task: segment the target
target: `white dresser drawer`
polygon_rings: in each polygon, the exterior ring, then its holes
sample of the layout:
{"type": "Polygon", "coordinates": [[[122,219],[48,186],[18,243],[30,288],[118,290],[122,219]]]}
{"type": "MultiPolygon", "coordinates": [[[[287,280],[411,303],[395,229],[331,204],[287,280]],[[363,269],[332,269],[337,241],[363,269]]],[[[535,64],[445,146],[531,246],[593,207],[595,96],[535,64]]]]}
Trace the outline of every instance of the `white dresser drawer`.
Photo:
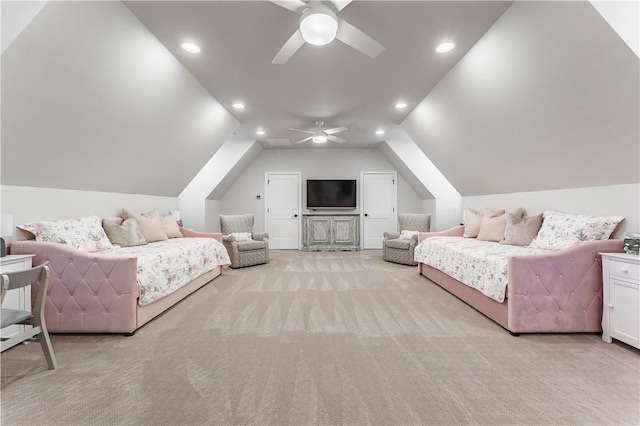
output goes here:
{"type": "Polygon", "coordinates": [[[636,281],[640,280],[640,265],[612,259],[610,261],[609,273],[610,277],[624,278],[636,281]]]}

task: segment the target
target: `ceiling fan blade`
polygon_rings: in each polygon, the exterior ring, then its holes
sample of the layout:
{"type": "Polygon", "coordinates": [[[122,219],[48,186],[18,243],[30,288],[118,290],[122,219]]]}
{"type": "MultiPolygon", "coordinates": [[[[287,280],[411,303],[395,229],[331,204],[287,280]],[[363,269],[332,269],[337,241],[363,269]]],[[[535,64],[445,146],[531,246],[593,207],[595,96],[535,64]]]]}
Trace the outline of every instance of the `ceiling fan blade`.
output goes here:
{"type": "Polygon", "coordinates": [[[342,19],[338,18],[339,24],[336,37],[344,43],[372,58],[376,58],[384,49],[384,47],[373,39],[357,28],[342,19]]]}
{"type": "Polygon", "coordinates": [[[305,42],[299,29],[294,32],[294,33],[284,45],[272,61],[272,63],[277,64],[285,64],[296,52],[305,42]]]}
{"type": "Polygon", "coordinates": [[[345,8],[348,5],[353,1],[351,0],[332,0],[331,3],[333,3],[333,4],[338,12],[345,8]]]}
{"type": "Polygon", "coordinates": [[[297,144],[305,142],[311,139],[312,139],[313,136],[309,136],[309,137],[303,139],[296,142],[297,144]]]}
{"type": "Polygon", "coordinates": [[[307,133],[309,133],[312,134],[316,132],[312,131],[311,131],[299,129],[293,128],[289,128],[289,130],[294,131],[302,132],[307,133]]]}
{"type": "Polygon", "coordinates": [[[345,131],[349,130],[347,129],[349,128],[342,126],[334,128],[325,130],[324,129],[324,133],[328,134],[328,135],[337,133],[345,131]]]}
{"type": "Polygon", "coordinates": [[[298,13],[302,13],[305,9],[309,7],[307,4],[300,0],[269,0],[270,2],[287,9],[294,12],[298,13]]]}
{"type": "Polygon", "coordinates": [[[330,142],[331,141],[338,143],[342,143],[346,142],[346,140],[332,135],[328,135],[327,138],[330,142]]]}

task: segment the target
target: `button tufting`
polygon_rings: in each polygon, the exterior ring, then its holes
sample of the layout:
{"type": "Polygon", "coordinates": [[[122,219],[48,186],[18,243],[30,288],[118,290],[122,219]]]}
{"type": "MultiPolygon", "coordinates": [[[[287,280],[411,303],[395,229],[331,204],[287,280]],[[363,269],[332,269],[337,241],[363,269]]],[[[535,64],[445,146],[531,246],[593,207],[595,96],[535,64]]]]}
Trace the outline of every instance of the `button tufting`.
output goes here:
{"type": "Polygon", "coordinates": [[[561,313],[564,311],[561,309],[558,311],[561,313]]]}
{"type": "Polygon", "coordinates": [[[562,278],[562,274],[559,274],[559,278],[562,278]]]}
{"type": "Polygon", "coordinates": [[[586,310],[583,310],[583,313],[586,313],[586,310]]]}
{"type": "Polygon", "coordinates": [[[87,277],[86,276],[86,274],[82,273],[81,276],[83,278],[87,277]]]}
{"type": "Polygon", "coordinates": [[[98,292],[96,291],[95,290],[93,294],[95,295],[93,296],[98,296],[98,292]]]}
{"type": "Polygon", "coordinates": [[[550,296],[550,293],[547,293],[547,296],[550,296]]]}
{"type": "Polygon", "coordinates": [[[574,294],[573,290],[570,294],[573,295],[574,295],[574,294]]]}
{"type": "Polygon", "coordinates": [[[539,279],[539,277],[540,276],[536,275],[536,279],[539,279]]]}
{"type": "Polygon", "coordinates": [[[86,309],[82,308],[84,309],[81,309],[81,311],[82,313],[86,313],[86,309]]]}
{"type": "Polygon", "coordinates": [[[70,258],[69,261],[71,263],[73,263],[73,258],[70,258]]]}
{"type": "Polygon", "coordinates": [[[105,312],[108,313],[109,313],[109,309],[107,308],[105,308],[105,312]]]}
{"type": "Polygon", "coordinates": [[[571,259],[572,262],[576,260],[575,259],[573,256],[571,259]]]}
{"type": "Polygon", "coordinates": [[[120,296],[121,294],[121,292],[117,291],[117,295],[120,296]]]}
{"type": "Polygon", "coordinates": [[[104,275],[106,276],[105,277],[108,279],[110,278],[110,274],[108,273],[104,275]]]}

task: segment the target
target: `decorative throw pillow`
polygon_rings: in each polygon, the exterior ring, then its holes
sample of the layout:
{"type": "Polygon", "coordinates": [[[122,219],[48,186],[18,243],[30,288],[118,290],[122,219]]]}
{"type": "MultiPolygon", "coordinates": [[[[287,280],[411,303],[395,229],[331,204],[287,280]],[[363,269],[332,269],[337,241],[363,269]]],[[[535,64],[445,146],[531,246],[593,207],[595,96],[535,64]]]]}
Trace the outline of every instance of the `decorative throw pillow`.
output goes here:
{"type": "Polygon", "coordinates": [[[418,236],[419,232],[417,231],[402,230],[399,237],[401,239],[410,239],[414,236],[418,236]]]}
{"type": "Polygon", "coordinates": [[[604,240],[608,239],[618,225],[625,217],[605,216],[579,215],[558,212],[551,210],[546,210],[543,214],[543,222],[537,236],[530,245],[530,247],[553,250],[557,250],[569,247],[584,241],[604,240]]]}
{"type": "Polygon", "coordinates": [[[179,238],[183,237],[180,231],[177,218],[173,212],[169,212],[168,214],[161,217],[162,227],[168,238],[179,238]]]}
{"type": "Polygon", "coordinates": [[[96,216],[91,216],[86,218],[71,219],[52,221],[40,221],[17,226],[17,227],[32,233],[37,241],[50,242],[65,244],[81,250],[93,251],[114,248],[102,227],[100,218],[96,216]]]}
{"type": "Polygon", "coordinates": [[[478,235],[480,229],[482,217],[482,213],[476,211],[470,208],[465,208],[465,227],[463,237],[470,238],[476,238],[478,235]]]}
{"type": "Polygon", "coordinates": [[[240,232],[238,233],[231,233],[230,235],[234,237],[235,241],[239,242],[244,241],[250,241],[252,240],[251,233],[247,232],[240,232]]]}
{"type": "Polygon", "coordinates": [[[144,237],[136,220],[131,217],[124,221],[122,218],[117,217],[115,218],[103,218],[102,225],[108,237],[113,244],[123,247],[138,246],[148,244],[144,237]]]}
{"type": "Polygon", "coordinates": [[[126,220],[132,217],[136,220],[145,239],[148,243],[167,240],[168,238],[163,228],[158,209],[154,209],[148,213],[144,214],[136,213],[123,208],[122,213],[123,220],[126,220]]]}
{"type": "MultiPolygon", "coordinates": [[[[477,239],[486,241],[499,242],[503,240],[505,235],[506,224],[507,218],[505,210],[494,211],[487,208],[484,213],[482,219],[479,233],[478,234],[477,239]]],[[[522,217],[523,212],[521,207],[512,213],[518,217],[522,217]]]]}
{"type": "Polygon", "coordinates": [[[521,218],[509,212],[507,216],[504,241],[500,243],[511,245],[526,246],[530,244],[536,236],[542,224],[543,218],[542,214],[527,217],[527,216],[521,218]]]}

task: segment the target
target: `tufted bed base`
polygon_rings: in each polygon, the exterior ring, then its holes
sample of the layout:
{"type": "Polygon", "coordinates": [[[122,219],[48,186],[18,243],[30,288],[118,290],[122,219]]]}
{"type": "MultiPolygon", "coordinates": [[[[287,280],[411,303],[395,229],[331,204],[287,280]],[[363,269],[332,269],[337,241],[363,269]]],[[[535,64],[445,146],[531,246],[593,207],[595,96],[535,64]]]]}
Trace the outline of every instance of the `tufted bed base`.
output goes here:
{"type": "MultiPolygon", "coordinates": [[[[61,244],[29,240],[14,242],[11,246],[11,254],[34,254],[33,264],[37,265],[48,261],[51,271],[49,289],[45,306],[45,319],[49,333],[116,333],[133,334],[136,330],[221,274],[220,266],[197,277],[187,284],[167,296],[143,306],[138,304],[137,261],[136,256],[118,256],[89,253],[61,244]]],[[[182,228],[181,230],[185,237],[213,238],[221,242],[222,235],[200,233],[182,228]]]]}
{"type": "MultiPolygon", "coordinates": [[[[513,334],[528,333],[548,333],[601,332],[602,304],[602,283],[601,252],[622,252],[622,240],[612,239],[608,240],[585,242],[570,248],[547,254],[533,254],[513,255],[509,257],[507,274],[508,280],[505,301],[500,303],[486,296],[479,291],[462,283],[439,270],[422,263],[418,265],[420,274],[424,276],[497,323],[513,334]]],[[[420,234],[420,240],[441,235],[451,236],[462,235],[463,226],[446,231],[420,234]]]]}

